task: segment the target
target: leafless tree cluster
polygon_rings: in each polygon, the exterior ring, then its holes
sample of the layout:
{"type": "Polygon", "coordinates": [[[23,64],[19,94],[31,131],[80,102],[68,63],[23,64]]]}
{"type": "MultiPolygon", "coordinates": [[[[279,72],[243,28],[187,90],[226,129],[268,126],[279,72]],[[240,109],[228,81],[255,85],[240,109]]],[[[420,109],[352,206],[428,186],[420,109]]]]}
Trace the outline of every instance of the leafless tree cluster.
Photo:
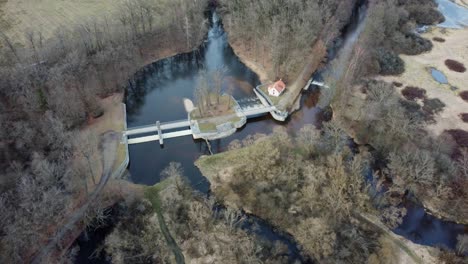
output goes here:
{"type": "MultiPolygon", "coordinates": [[[[423,132],[424,118],[416,110],[407,108],[393,86],[383,82],[369,81],[363,88],[366,94],[366,98],[359,109],[347,109],[348,115],[341,115],[342,122],[348,124],[352,123],[356,138],[360,142],[369,144],[378,150],[377,156],[386,161],[386,167],[382,169],[384,174],[391,178],[393,184],[388,191],[389,196],[393,197],[390,204],[397,205],[402,201],[394,197],[402,197],[406,191],[410,191],[422,200],[427,199],[452,217],[464,219],[468,214],[468,209],[464,202],[468,197],[464,187],[467,183],[466,176],[467,159],[465,150],[455,161],[452,157],[454,150],[454,142],[449,135],[443,135],[438,138],[433,138],[423,132]],[[449,201],[452,206],[445,206],[449,201]]],[[[388,211],[389,215],[401,215],[396,211],[388,211]]]]}
{"type": "Polygon", "coordinates": [[[272,71],[268,73],[271,80],[279,77],[295,79],[311,56],[313,44],[320,38],[327,42],[335,39],[341,27],[349,20],[355,1],[339,1],[335,0],[319,1],[311,1],[299,0],[283,1],[277,0],[273,1],[261,0],[263,1],[237,0],[233,1],[221,1],[225,27],[229,33],[229,37],[234,41],[242,42],[247,48],[252,50],[256,60],[263,65],[270,64],[272,71]]]}
{"type": "MultiPolygon", "coordinates": [[[[221,68],[211,72],[201,71],[198,78],[197,85],[194,92],[194,96],[195,98],[199,116],[203,117],[208,116],[213,109],[222,107],[220,100],[221,96],[226,92],[228,94],[232,93],[232,87],[228,87],[226,91],[223,90],[223,85],[224,79],[226,72],[226,68],[221,68]]],[[[230,101],[226,104],[225,109],[218,109],[227,111],[232,105],[231,99],[228,100],[230,101]]]]}
{"type": "Polygon", "coordinates": [[[443,16],[437,11],[435,1],[427,1],[413,0],[409,1],[391,0],[383,1],[370,1],[366,26],[360,41],[362,46],[366,49],[368,58],[363,63],[361,70],[361,74],[371,74],[378,73],[386,75],[399,74],[404,71],[404,63],[398,56],[398,54],[404,54],[415,55],[429,50],[433,47],[431,41],[423,38],[414,32],[417,25],[428,25],[440,22],[443,16]]]}
{"type": "Polygon", "coordinates": [[[373,211],[368,194],[368,188],[362,175],[368,170],[369,154],[364,151],[354,155],[348,147],[348,138],[336,123],[326,123],[321,132],[312,126],[303,127],[294,138],[285,131],[277,128],[272,135],[247,139],[242,142],[238,141],[234,144],[246,147],[235,151],[236,155],[225,161],[218,161],[209,164],[219,169],[219,175],[224,179],[222,184],[215,184],[214,194],[221,200],[227,200],[267,220],[284,230],[288,230],[300,243],[305,253],[325,263],[331,263],[345,260],[354,263],[364,262],[377,246],[373,239],[378,235],[353,221],[353,215],[357,212],[373,211]],[[225,178],[229,173],[229,180],[225,178]]]}
{"type": "Polygon", "coordinates": [[[4,33],[0,38],[6,45],[2,45],[0,67],[0,169],[2,173],[0,180],[0,208],[2,219],[0,245],[0,262],[5,263],[27,262],[39,247],[51,239],[69,213],[75,209],[79,200],[87,195],[90,181],[96,183],[92,169],[96,160],[97,135],[84,135],[77,130],[88,119],[102,114],[98,101],[99,97],[106,96],[115,91],[122,91],[128,78],[156,51],[170,47],[176,51],[190,49],[185,42],[179,46],[173,44],[181,40],[189,40],[189,45],[196,45],[204,35],[206,1],[162,1],[141,0],[126,2],[116,17],[105,17],[85,21],[73,28],[62,27],[53,38],[45,40],[39,32],[26,32],[27,45],[23,47],[15,46],[4,33]],[[179,28],[182,17],[193,27],[179,28]]]}
{"type": "MultiPolygon", "coordinates": [[[[166,187],[158,192],[160,201],[160,209],[164,216],[164,220],[170,231],[171,235],[187,259],[205,262],[209,260],[214,262],[239,263],[259,263],[270,260],[281,261],[281,245],[266,245],[257,238],[239,228],[240,223],[244,220],[242,215],[239,211],[229,208],[224,209],[218,206],[212,198],[209,199],[195,192],[184,179],[180,165],[172,163],[163,171],[162,175],[165,179],[161,184],[166,187]]],[[[126,210],[122,215],[118,225],[115,229],[106,239],[106,252],[112,256],[113,263],[126,263],[130,260],[134,263],[164,263],[173,260],[173,255],[160,228],[159,218],[155,217],[155,210],[147,199],[128,201],[125,206],[126,210]]]]}

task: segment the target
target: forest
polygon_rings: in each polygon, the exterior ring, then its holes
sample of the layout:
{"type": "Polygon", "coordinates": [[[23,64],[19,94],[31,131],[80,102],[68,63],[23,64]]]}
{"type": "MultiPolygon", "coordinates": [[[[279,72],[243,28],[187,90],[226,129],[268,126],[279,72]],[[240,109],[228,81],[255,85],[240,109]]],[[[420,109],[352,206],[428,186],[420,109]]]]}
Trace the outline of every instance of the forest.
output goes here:
{"type": "MultiPolygon", "coordinates": [[[[171,48],[175,52],[189,51],[199,44],[206,32],[205,17],[205,2],[196,3],[192,1],[142,1],[123,3],[119,14],[111,21],[96,19],[81,25],[60,28],[51,39],[43,39],[40,32],[25,32],[28,43],[24,46],[17,46],[3,33],[1,55],[0,80],[0,134],[2,138],[0,145],[1,190],[0,203],[1,226],[0,263],[29,262],[41,244],[56,232],[54,223],[61,223],[82,199],[84,190],[91,177],[87,163],[76,162],[77,155],[92,156],[90,145],[96,145],[99,135],[81,135],[80,130],[89,121],[103,114],[96,101],[115,92],[123,92],[129,79],[147,60],[152,60],[151,55],[155,50],[171,48]],[[179,20],[185,20],[185,26],[180,24],[179,20]]],[[[97,214],[101,214],[105,203],[97,201],[89,211],[89,218],[82,221],[89,223],[97,214]]]]}
{"type": "MultiPolygon", "coordinates": [[[[428,97],[416,102],[418,88],[407,89],[407,97],[399,94],[400,83],[386,81],[380,77],[402,75],[407,67],[403,56],[414,56],[430,52],[435,44],[414,31],[420,25],[435,25],[445,20],[434,0],[348,0],[270,0],[139,0],[119,2],[113,16],[94,17],[77,24],[63,26],[46,39],[40,31],[24,31],[25,44],[19,44],[0,28],[0,263],[75,263],[80,250],[73,242],[79,234],[103,225],[112,206],[115,225],[94,254],[104,254],[114,263],[289,263],[291,258],[287,244],[268,240],[245,227],[252,215],[261,219],[298,246],[298,262],[331,263],[392,263],[404,251],[413,251],[389,233],[401,224],[406,214],[405,203],[409,200],[436,208],[445,219],[466,225],[468,215],[468,148],[465,131],[451,129],[435,137],[426,130],[427,124],[433,124],[446,105],[436,97],[428,97]],[[230,140],[229,148],[220,154],[197,157],[195,163],[210,185],[209,193],[199,192],[180,163],[170,162],[160,174],[160,182],[152,186],[133,184],[131,180],[113,179],[107,181],[109,165],[105,152],[116,153],[115,146],[105,140],[118,141],[121,135],[111,131],[101,134],[88,133],[86,128],[105,114],[101,101],[114,94],[124,95],[131,80],[142,67],[155,61],[204,47],[213,11],[220,14],[229,44],[242,61],[250,61],[271,81],[283,78],[287,83],[306,82],[312,70],[323,72],[330,89],[321,91],[319,106],[330,110],[332,117],[318,127],[306,125],[293,132],[277,125],[270,134],[252,134],[243,139],[230,140]],[[329,61],[331,51],[341,46],[344,33],[360,6],[366,6],[365,25],[349,54],[329,61]],[[103,173],[96,179],[94,166],[102,167],[103,173]]],[[[218,100],[223,91],[223,78],[230,72],[223,68],[210,75],[202,71],[194,92],[201,117],[209,110],[211,100],[218,100]],[[210,99],[209,87],[216,92],[216,99],[210,99]]],[[[464,263],[468,250],[468,234],[457,236],[455,250],[431,247],[431,258],[436,263],[464,263]]],[[[418,263],[420,258],[409,254],[413,262],[418,263]]]]}

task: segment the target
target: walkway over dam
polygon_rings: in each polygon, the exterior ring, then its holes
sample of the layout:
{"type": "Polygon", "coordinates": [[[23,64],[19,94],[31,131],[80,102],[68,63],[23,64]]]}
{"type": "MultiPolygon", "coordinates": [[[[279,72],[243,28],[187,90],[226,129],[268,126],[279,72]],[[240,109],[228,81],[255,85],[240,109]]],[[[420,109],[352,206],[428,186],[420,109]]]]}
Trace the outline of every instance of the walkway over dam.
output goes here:
{"type": "MultiPolygon", "coordinates": [[[[204,136],[196,136],[193,134],[201,134],[194,126],[197,121],[185,119],[184,120],[180,120],[162,123],[158,121],[154,124],[130,128],[123,132],[122,143],[135,144],[155,141],[159,141],[160,145],[164,144],[164,139],[168,139],[173,138],[191,135],[195,138],[199,138],[204,136]],[[137,137],[140,134],[156,133],[152,135],[142,136],[137,137]],[[129,136],[136,136],[130,139],[129,136]]],[[[247,119],[262,116],[276,110],[275,106],[266,106],[262,104],[258,98],[246,98],[238,100],[238,107],[235,112],[247,119]]]]}

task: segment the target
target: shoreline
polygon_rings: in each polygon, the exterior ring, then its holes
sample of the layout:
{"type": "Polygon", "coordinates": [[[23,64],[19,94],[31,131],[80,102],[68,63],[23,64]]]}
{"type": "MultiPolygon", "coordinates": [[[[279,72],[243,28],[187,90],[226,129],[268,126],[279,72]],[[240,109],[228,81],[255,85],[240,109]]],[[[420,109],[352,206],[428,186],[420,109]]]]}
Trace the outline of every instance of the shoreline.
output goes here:
{"type": "MultiPolygon", "coordinates": [[[[244,65],[255,73],[259,78],[261,82],[262,83],[264,83],[273,82],[268,78],[267,69],[264,68],[264,66],[260,65],[251,58],[249,57],[248,52],[246,49],[246,47],[241,45],[237,42],[232,41],[229,37],[227,37],[229,45],[230,45],[234,53],[244,65]]],[[[228,30],[229,29],[225,28],[226,33],[228,34],[228,30]]]]}
{"type": "MultiPolygon", "coordinates": [[[[398,255],[399,259],[405,263],[438,263],[432,254],[435,247],[417,244],[400,235],[398,235],[393,232],[380,221],[377,216],[366,214],[357,213],[352,217],[363,224],[371,224],[376,231],[381,233],[383,237],[388,238],[399,250],[394,252],[398,255]]],[[[229,167],[220,171],[217,170],[215,165],[206,162],[207,158],[213,158],[213,156],[202,155],[195,163],[202,173],[208,180],[212,186],[213,194],[216,196],[217,187],[228,185],[232,180],[232,168],[229,167]]],[[[270,225],[276,228],[280,231],[290,236],[300,245],[296,240],[293,229],[283,229],[265,218],[252,212],[252,208],[250,208],[241,202],[242,198],[231,192],[222,199],[223,204],[229,207],[243,210],[245,213],[264,220],[270,225]]],[[[218,154],[222,156],[214,159],[227,159],[226,154],[228,152],[234,153],[231,151],[218,154]]],[[[241,152],[246,151],[241,148],[233,151],[241,152]]],[[[229,153],[227,155],[229,158],[229,153]]]]}

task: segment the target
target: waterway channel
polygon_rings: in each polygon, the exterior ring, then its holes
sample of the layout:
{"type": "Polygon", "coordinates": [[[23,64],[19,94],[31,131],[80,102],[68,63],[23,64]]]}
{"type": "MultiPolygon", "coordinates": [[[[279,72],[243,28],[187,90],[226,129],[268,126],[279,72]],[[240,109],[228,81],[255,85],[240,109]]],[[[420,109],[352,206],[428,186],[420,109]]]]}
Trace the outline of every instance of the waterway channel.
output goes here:
{"type": "MultiPolygon", "coordinates": [[[[223,85],[224,89],[232,88],[234,97],[238,99],[254,96],[253,87],[260,83],[259,78],[237,58],[228,43],[226,34],[216,13],[213,13],[207,39],[200,48],[192,52],[178,55],[154,63],[145,67],[136,74],[129,84],[126,96],[128,127],[147,125],[159,121],[164,122],[188,118],[183,103],[183,98],[193,99],[196,83],[201,70],[213,71],[223,67],[228,71],[223,85]]],[[[165,146],[160,146],[158,141],[141,144],[130,145],[130,162],[129,169],[133,182],[146,185],[152,185],[160,181],[160,172],[171,162],[178,162],[182,164],[184,172],[195,189],[203,193],[209,194],[210,187],[209,183],[194,165],[194,161],[202,155],[209,155],[209,150],[205,141],[195,140],[188,136],[163,141],[165,146]]],[[[316,106],[320,93],[318,89],[304,92],[301,101],[301,109],[290,116],[286,122],[279,122],[268,116],[249,120],[247,125],[230,137],[211,142],[211,150],[215,153],[225,151],[230,142],[236,139],[244,139],[257,133],[270,133],[276,125],[285,127],[289,133],[293,134],[306,124],[320,125],[322,118],[322,110],[316,106]]],[[[466,232],[463,225],[443,221],[425,213],[421,206],[411,203],[408,207],[408,213],[402,224],[394,231],[417,243],[425,245],[441,245],[454,249],[457,235],[466,232]]],[[[289,247],[290,261],[302,259],[294,241],[286,235],[277,232],[265,221],[252,219],[256,224],[257,234],[272,242],[281,241],[289,247]]],[[[363,17],[356,13],[355,24],[347,27],[342,43],[349,43],[346,38],[355,38],[355,33],[363,17]]]]}

